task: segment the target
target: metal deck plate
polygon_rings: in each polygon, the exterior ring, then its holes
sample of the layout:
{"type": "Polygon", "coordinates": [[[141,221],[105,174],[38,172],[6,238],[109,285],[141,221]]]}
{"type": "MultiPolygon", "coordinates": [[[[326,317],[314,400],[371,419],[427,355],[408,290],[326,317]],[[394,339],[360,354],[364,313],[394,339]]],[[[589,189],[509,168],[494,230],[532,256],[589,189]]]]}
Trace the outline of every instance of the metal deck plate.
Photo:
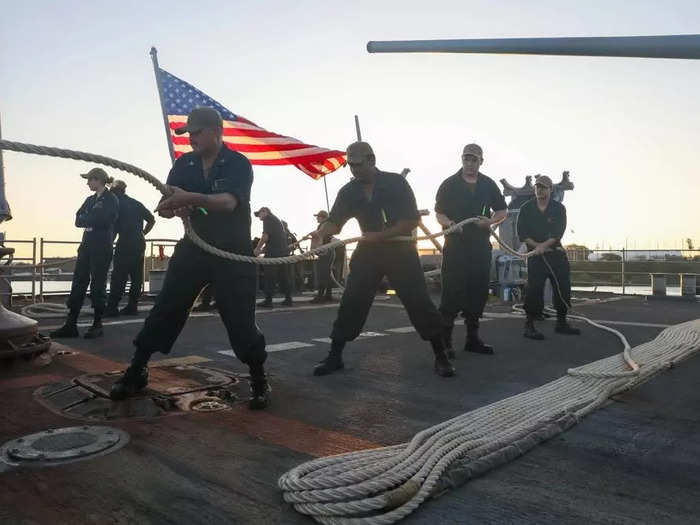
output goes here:
{"type": "Polygon", "coordinates": [[[87,459],[108,453],[117,450],[125,445],[129,439],[128,434],[119,429],[103,426],[82,426],[51,429],[15,439],[6,443],[0,447],[0,461],[12,466],[52,466],[64,463],[87,459]]]}
{"type": "Polygon", "coordinates": [[[63,383],[58,383],[44,386],[35,391],[35,399],[50,410],[65,416],[83,420],[98,421],[151,418],[193,411],[208,412],[228,409],[234,404],[245,398],[240,391],[247,390],[247,382],[241,382],[237,375],[220,370],[192,365],[149,368],[149,385],[143,392],[124,401],[115,402],[109,399],[109,392],[114,382],[120,377],[121,373],[88,374],[63,383]]]}

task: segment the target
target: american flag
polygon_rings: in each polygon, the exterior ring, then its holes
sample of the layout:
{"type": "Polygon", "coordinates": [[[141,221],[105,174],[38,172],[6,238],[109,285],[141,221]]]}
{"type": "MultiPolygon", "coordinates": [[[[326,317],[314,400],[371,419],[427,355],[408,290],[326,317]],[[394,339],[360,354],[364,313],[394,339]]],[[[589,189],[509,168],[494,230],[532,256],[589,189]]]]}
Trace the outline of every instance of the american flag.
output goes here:
{"type": "Polygon", "coordinates": [[[169,123],[170,135],[176,158],[192,149],[187,135],[178,136],[174,134],[174,130],[184,125],[191,110],[199,106],[214,107],[223,117],[223,140],[228,147],[245,155],[253,165],[293,165],[314,179],[318,179],[345,165],[346,157],[344,152],[307,144],[294,138],[270,132],[239,115],[233,113],[211,98],[188,83],[159,68],[158,70],[162,99],[169,123]]]}

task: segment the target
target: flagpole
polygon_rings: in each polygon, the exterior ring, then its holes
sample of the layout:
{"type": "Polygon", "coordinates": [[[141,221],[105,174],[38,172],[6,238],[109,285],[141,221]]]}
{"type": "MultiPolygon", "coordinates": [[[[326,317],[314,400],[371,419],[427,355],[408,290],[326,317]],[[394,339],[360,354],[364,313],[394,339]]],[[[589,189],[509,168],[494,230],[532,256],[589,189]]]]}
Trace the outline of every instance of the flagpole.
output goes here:
{"type": "Polygon", "coordinates": [[[330,211],[330,207],[328,193],[327,185],[326,180],[326,175],[324,175],[323,178],[324,187],[326,203],[327,205],[327,211],[330,211]]]}
{"type": "Polygon", "coordinates": [[[161,108],[166,135],[166,139],[168,146],[171,160],[174,164],[175,161],[175,155],[173,141],[172,143],[170,128],[164,104],[163,105],[162,89],[159,72],[159,68],[156,48],[153,46],[150,51],[150,55],[152,59],[155,77],[157,86],[159,101],[161,108]]]}
{"type": "MultiPolygon", "coordinates": [[[[9,204],[6,199],[5,192],[4,162],[3,157],[3,152],[0,148],[0,222],[11,219],[12,218],[10,209],[9,204]]],[[[0,139],[2,139],[1,123],[0,125],[0,139]]]]}
{"type": "Polygon", "coordinates": [[[354,117],[356,130],[357,140],[360,141],[362,140],[359,121],[358,115],[355,115],[354,117]]]}

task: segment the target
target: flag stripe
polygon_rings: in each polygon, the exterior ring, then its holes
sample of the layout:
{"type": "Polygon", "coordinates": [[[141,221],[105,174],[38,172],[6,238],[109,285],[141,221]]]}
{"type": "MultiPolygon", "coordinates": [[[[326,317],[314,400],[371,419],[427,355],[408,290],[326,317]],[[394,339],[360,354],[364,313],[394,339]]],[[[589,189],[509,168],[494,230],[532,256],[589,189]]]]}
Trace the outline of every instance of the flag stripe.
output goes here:
{"type": "Polygon", "coordinates": [[[191,85],[160,68],[158,72],[161,82],[161,97],[166,110],[171,138],[176,158],[192,150],[187,134],[175,135],[174,130],[185,125],[187,121],[187,116],[196,106],[206,106],[215,108],[222,115],[224,142],[228,147],[245,155],[253,165],[292,165],[313,178],[317,179],[332,172],[346,164],[346,156],[344,152],[325,148],[305,143],[295,138],[271,132],[260,127],[251,121],[235,114],[191,85]]]}

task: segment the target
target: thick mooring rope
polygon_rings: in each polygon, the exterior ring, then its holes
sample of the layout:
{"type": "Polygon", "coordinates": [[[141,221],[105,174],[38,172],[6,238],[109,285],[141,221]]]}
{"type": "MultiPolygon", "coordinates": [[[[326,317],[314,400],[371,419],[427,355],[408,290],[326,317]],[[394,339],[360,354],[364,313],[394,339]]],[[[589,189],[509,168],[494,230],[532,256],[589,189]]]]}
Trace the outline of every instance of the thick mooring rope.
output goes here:
{"type": "MultiPolygon", "coordinates": [[[[151,174],[135,166],[109,157],[78,151],[17,142],[0,139],[0,149],[39,155],[87,161],[104,165],[130,173],[144,180],[153,186],[164,196],[170,194],[167,186],[151,174]]],[[[294,264],[301,261],[312,259],[321,254],[334,250],[338,247],[362,241],[363,237],[357,237],[334,241],[299,254],[284,257],[264,258],[242,255],[222,250],[209,244],[199,236],[193,228],[190,219],[186,217],[182,219],[186,236],[197,246],[206,252],[227,260],[262,265],[294,264]]],[[[66,313],[66,308],[62,306],[46,306],[42,303],[24,306],[23,313],[36,318],[48,318],[60,316],[66,313]]],[[[421,237],[401,236],[387,241],[408,241],[431,240],[458,231],[467,224],[478,221],[480,218],[470,218],[437,233],[421,237]]],[[[491,233],[507,252],[521,257],[529,255],[517,252],[501,241],[492,229],[491,233]]],[[[59,265],[76,258],[35,265],[36,268],[59,265]]],[[[342,285],[332,276],[333,282],[342,289],[342,285]]],[[[432,271],[425,275],[432,275],[440,271],[432,271]]]]}
{"type": "MultiPolygon", "coordinates": [[[[77,151],[10,141],[0,139],[0,149],[25,153],[87,161],[101,164],[133,174],[154,186],[164,196],[170,195],[167,186],[155,177],[144,170],[130,164],[114,159],[100,155],[77,151]]],[[[220,249],[207,243],[193,229],[189,218],[183,218],[185,233],[193,243],[205,251],[218,257],[235,261],[263,265],[293,264],[305,260],[311,259],[318,255],[334,249],[341,246],[362,241],[363,237],[356,237],[348,239],[334,241],[299,254],[285,257],[262,258],[237,254],[220,249]]],[[[419,237],[401,236],[388,241],[415,241],[432,239],[452,233],[459,230],[465,225],[480,220],[472,217],[435,234],[419,237]]],[[[500,241],[492,230],[492,235],[511,253],[523,256],[500,241]]]]}
{"type": "Polygon", "coordinates": [[[438,481],[452,463],[457,461],[474,475],[507,461],[528,449],[521,445],[548,426],[556,429],[546,434],[547,439],[574,425],[583,417],[599,407],[611,396],[634,387],[665,368],[670,368],[700,349],[700,319],[668,328],[655,339],[630,350],[640,368],[638,372],[630,376],[626,361],[619,354],[575,369],[567,375],[542,386],[467,413],[418,433],[409,443],[318,459],[302,464],[283,475],[278,481],[285,500],[293,505],[298,512],[312,516],[317,522],[332,525],[387,525],[404,518],[435,493],[438,481]]]}

